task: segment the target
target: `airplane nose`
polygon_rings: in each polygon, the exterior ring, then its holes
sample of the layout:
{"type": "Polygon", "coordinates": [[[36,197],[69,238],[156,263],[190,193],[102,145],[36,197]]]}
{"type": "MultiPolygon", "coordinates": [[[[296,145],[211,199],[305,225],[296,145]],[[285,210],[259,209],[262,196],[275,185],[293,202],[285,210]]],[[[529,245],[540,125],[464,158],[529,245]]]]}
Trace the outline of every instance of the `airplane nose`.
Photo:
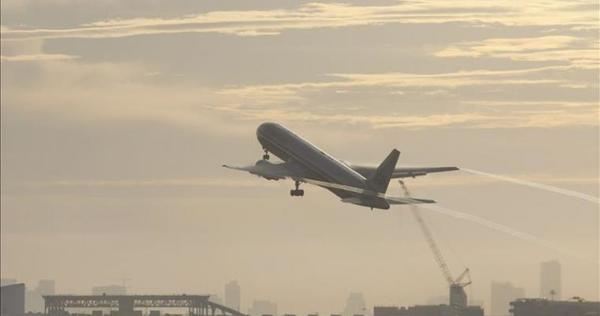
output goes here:
{"type": "Polygon", "coordinates": [[[260,124],[258,128],[257,129],[257,134],[268,134],[273,130],[276,125],[276,123],[269,122],[265,122],[265,123],[260,124]]]}

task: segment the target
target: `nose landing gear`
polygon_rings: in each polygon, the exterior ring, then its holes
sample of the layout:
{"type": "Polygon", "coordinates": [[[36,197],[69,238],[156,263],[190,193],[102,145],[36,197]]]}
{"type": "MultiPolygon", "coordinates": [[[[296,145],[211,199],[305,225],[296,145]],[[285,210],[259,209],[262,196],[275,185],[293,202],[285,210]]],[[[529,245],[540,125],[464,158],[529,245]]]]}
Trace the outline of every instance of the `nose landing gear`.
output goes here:
{"type": "Polygon", "coordinates": [[[264,151],[263,160],[269,160],[270,156],[267,150],[265,149],[264,151]]]}
{"type": "Polygon", "coordinates": [[[300,189],[299,190],[300,183],[299,181],[295,181],[295,189],[291,190],[290,191],[290,195],[293,196],[304,196],[304,190],[300,189]]]}

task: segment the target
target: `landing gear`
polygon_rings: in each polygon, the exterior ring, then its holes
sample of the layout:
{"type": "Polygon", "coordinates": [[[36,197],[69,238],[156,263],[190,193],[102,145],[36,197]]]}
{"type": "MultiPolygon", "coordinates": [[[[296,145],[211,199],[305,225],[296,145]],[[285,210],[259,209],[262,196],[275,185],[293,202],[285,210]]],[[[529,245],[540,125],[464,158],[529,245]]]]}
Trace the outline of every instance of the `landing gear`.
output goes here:
{"type": "Polygon", "coordinates": [[[293,196],[304,196],[304,190],[290,190],[290,195],[293,196]]]}
{"type": "Polygon", "coordinates": [[[265,149],[264,151],[263,160],[269,160],[270,156],[267,150],[265,149]]]}
{"type": "Polygon", "coordinates": [[[295,181],[295,189],[291,190],[290,191],[290,195],[293,196],[304,196],[304,190],[300,189],[299,190],[300,183],[299,181],[295,181]]]}

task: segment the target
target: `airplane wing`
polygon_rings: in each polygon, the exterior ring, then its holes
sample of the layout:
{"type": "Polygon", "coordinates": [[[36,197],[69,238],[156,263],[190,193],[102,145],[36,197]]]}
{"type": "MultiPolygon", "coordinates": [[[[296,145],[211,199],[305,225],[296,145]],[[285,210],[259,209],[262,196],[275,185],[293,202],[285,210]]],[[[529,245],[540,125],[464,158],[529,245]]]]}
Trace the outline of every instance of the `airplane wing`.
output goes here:
{"type": "MultiPolygon", "coordinates": [[[[403,178],[410,177],[423,176],[432,173],[452,171],[459,170],[459,167],[396,167],[393,172],[391,178],[403,178]]],[[[378,167],[369,166],[365,166],[353,165],[349,164],[348,166],[362,175],[366,178],[369,178],[375,171],[378,167]]]]}
{"type": "MultiPolygon", "coordinates": [[[[230,169],[249,172],[250,173],[271,180],[278,180],[287,178],[327,188],[342,190],[360,195],[371,196],[381,198],[385,200],[390,204],[408,204],[435,203],[435,201],[427,199],[421,199],[405,197],[396,197],[388,196],[382,193],[361,188],[323,181],[310,178],[310,175],[301,165],[291,162],[276,164],[263,160],[259,160],[255,165],[247,166],[237,166],[223,165],[223,167],[230,169]]],[[[358,199],[358,197],[353,197],[342,201],[348,202],[352,202],[351,199],[358,199]]]]}
{"type": "MultiPolygon", "coordinates": [[[[414,204],[431,203],[435,203],[435,200],[426,199],[422,199],[406,197],[394,197],[386,195],[383,193],[368,190],[356,187],[350,186],[334,183],[305,178],[301,178],[300,181],[323,187],[337,189],[346,191],[356,193],[360,195],[375,196],[381,198],[385,200],[390,204],[414,204]]],[[[349,199],[341,201],[351,202],[349,199]]]]}
{"type": "Polygon", "coordinates": [[[310,174],[301,166],[293,161],[282,163],[274,163],[264,160],[258,160],[255,165],[245,166],[237,166],[223,165],[223,167],[230,169],[249,172],[251,174],[271,180],[279,180],[287,178],[297,178],[310,177],[310,174]]]}

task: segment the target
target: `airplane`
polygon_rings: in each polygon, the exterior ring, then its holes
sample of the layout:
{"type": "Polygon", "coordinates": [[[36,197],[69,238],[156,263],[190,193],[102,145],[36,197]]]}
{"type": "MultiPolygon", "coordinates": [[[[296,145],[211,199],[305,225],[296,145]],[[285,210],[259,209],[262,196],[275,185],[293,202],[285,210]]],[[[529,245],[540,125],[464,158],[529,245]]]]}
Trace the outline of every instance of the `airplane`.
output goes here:
{"type": "Polygon", "coordinates": [[[270,180],[292,179],[295,185],[295,189],[290,190],[290,195],[294,197],[304,196],[304,190],[300,189],[301,183],[307,183],[322,187],[329,190],[340,198],[342,202],[379,209],[389,209],[390,205],[403,204],[436,203],[432,200],[407,197],[393,197],[385,194],[387,190],[391,179],[422,176],[431,173],[460,170],[456,167],[396,167],[400,153],[397,149],[393,150],[378,167],[374,167],[354,165],[337,159],[333,157],[279,123],[267,122],[261,124],[256,131],[257,137],[264,150],[264,156],[253,165],[241,167],[222,165],[226,168],[243,171],[270,180]],[[270,162],[270,152],[279,158],[284,162],[278,163],[270,162]]]}

